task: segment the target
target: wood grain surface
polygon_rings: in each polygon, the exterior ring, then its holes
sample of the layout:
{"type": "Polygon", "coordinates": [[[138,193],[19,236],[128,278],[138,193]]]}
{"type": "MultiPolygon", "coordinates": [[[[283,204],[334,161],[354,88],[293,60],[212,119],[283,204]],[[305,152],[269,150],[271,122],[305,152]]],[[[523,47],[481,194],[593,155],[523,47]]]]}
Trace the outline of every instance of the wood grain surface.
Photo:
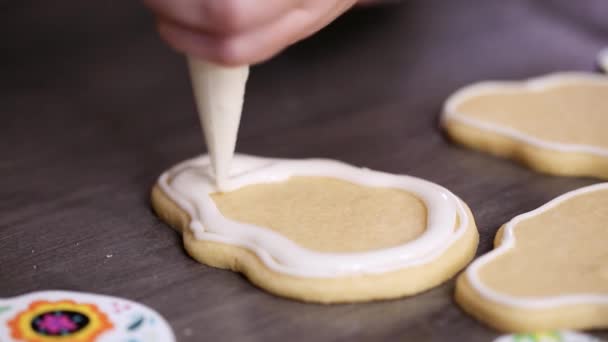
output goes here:
{"type": "MultiPolygon", "coordinates": [[[[413,298],[364,304],[327,306],[304,304],[275,297],[253,287],[240,275],[197,264],[184,253],[179,236],[156,218],[149,207],[149,190],[160,173],[181,160],[205,152],[183,58],[165,47],[155,33],[153,20],[137,1],[33,1],[0,2],[0,113],[0,296],[11,296],[34,290],[55,289],[87,291],[126,297],[149,305],[168,318],[180,341],[331,341],[335,340],[488,341],[499,335],[466,315],[452,302],[453,281],[413,298]]],[[[355,11],[337,21],[326,30],[252,70],[237,149],[242,153],[289,158],[325,157],[380,170],[423,177],[449,188],[471,206],[481,233],[478,255],[489,251],[496,228],[514,216],[537,207],[561,193],[599,181],[592,179],[552,177],[532,172],[516,164],[451,145],[437,128],[437,120],[443,100],[458,87],[477,80],[525,78],[559,70],[594,70],[594,56],[608,41],[608,2],[604,0],[493,1],[481,0],[410,0],[391,7],[355,11]]],[[[595,335],[608,338],[608,332],[597,331],[595,335]]]]}

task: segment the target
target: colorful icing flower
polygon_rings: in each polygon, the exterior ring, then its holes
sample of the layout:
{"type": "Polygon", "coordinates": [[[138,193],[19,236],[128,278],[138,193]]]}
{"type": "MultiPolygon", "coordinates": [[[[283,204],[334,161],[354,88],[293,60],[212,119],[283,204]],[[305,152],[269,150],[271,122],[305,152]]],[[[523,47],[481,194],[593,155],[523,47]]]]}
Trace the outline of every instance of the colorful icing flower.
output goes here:
{"type": "Polygon", "coordinates": [[[514,336],[515,342],[558,342],[562,341],[560,334],[556,332],[551,332],[547,333],[539,332],[541,333],[525,334],[519,334],[514,336]]]}
{"type": "Polygon", "coordinates": [[[113,327],[105,314],[98,310],[96,306],[92,304],[77,303],[71,300],[63,300],[54,302],[44,301],[36,301],[31,303],[27,309],[18,313],[8,324],[11,330],[11,336],[19,341],[36,342],[55,342],[59,341],[82,342],[94,341],[100,335],[113,327]]]}

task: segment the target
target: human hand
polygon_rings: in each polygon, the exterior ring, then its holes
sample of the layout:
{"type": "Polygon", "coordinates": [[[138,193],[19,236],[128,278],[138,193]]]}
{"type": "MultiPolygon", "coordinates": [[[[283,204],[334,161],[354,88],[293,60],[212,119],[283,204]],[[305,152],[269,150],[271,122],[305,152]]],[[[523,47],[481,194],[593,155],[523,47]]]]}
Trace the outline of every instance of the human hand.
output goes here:
{"type": "Polygon", "coordinates": [[[358,0],[184,0],[143,0],[145,4],[155,12],[161,37],[175,49],[184,53],[224,65],[235,65],[254,64],[270,58],[288,46],[313,34],[328,24],[355,4],[358,0]]]}

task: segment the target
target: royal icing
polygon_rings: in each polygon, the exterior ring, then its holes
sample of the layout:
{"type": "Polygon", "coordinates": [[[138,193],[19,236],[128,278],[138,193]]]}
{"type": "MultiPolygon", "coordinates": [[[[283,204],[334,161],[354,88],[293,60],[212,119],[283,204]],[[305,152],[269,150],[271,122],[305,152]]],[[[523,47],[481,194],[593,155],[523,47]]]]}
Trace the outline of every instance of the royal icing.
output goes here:
{"type": "Polygon", "coordinates": [[[602,183],[575,190],[560,196],[533,211],[520,215],[511,220],[504,226],[502,240],[500,246],[474,261],[466,271],[466,276],[469,283],[480,295],[492,301],[506,305],[533,309],[552,308],[565,305],[578,304],[608,304],[608,295],[594,294],[583,294],[542,297],[518,297],[499,292],[492,289],[484,284],[479,275],[479,270],[491,261],[515,247],[516,243],[514,231],[519,223],[525,220],[541,214],[570,199],[583,194],[608,189],[608,183],[602,183]]]}
{"type": "Polygon", "coordinates": [[[580,144],[572,144],[548,141],[535,137],[512,128],[466,116],[458,111],[458,107],[464,102],[475,97],[493,94],[516,93],[526,90],[533,92],[539,92],[553,88],[557,88],[571,82],[582,82],[590,84],[608,85],[608,77],[601,75],[572,72],[554,74],[521,82],[514,81],[496,82],[491,81],[478,83],[461,89],[448,98],[445,104],[441,120],[444,127],[449,119],[483,130],[490,131],[537,147],[565,152],[587,153],[608,158],[608,149],[590,145],[580,144]]]}
{"type": "Polygon", "coordinates": [[[225,67],[191,57],[188,59],[191,75],[192,83],[198,111],[205,137],[206,145],[209,153],[216,184],[221,190],[225,180],[228,176],[235,148],[243,104],[246,83],[249,73],[249,66],[233,67],[225,67]]]}
{"type": "Polygon", "coordinates": [[[205,156],[186,161],[160,176],[158,184],[169,197],[191,217],[190,229],[197,239],[225,243],[246,248],[255,253],[266,266],[275,271],[295,276],[312,277],[334,277],[347,275],[380,273],[430,262],[442,254],[445,250],[462,236],[469,225],[469,218],[460,200],[446,189],[430,182],[410,176],[396,175],[355,167],[336,161],[316,159],[298,160],[268,159],[242,155],[237,155],[234,160],[231,176],[224,187],[227,192],[251,184],[282,182],[293,176],[318,176],[331,177],[366,186],[377,187],[389,187],[406,190],[420,198],[427,208],[427,230],[415,240],[395,247],[358,253],[326,253],[313,251],[298,245],[285,237],[267,228],[230,220],[222,215],[209,195],[217,191],[211,181],[209,158],[205,156]]]}

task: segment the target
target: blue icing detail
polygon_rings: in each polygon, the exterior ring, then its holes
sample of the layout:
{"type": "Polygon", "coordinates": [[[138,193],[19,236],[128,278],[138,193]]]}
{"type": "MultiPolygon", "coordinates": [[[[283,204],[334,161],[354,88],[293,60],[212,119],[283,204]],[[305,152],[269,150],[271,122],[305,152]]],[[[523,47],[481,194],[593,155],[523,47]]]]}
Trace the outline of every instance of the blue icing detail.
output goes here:
{"type": "Polygon", "coordinates": [[[145,321],[143,316],[137,316],[132,323],[129,324],[127,328],[129,331],[133,331],[136,330],[142,326],[144,322],[145,321]]]}

